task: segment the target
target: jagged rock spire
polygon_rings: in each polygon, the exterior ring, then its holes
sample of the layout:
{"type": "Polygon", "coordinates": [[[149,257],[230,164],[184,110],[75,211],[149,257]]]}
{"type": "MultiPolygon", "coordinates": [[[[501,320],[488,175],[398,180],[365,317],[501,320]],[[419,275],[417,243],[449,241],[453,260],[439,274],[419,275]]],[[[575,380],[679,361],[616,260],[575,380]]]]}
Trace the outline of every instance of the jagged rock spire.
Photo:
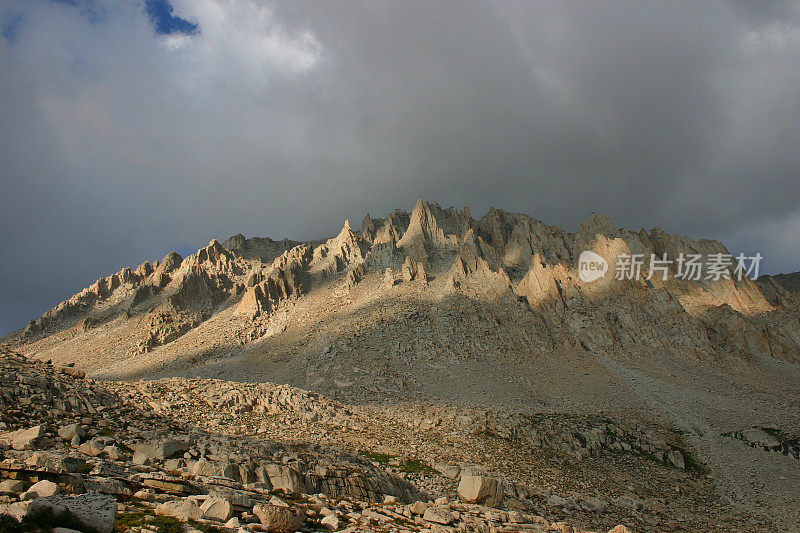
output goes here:
{"type": "Polygon", "coordinates": [[[411,215],[408,228],[396,246],[407,255],[419,261],[428,261],[431,255],[439,251],[455,251],[458,246],[458,238],[452,234],[447,234],[441,229],[429,203],[419,199],[411,215]]]}

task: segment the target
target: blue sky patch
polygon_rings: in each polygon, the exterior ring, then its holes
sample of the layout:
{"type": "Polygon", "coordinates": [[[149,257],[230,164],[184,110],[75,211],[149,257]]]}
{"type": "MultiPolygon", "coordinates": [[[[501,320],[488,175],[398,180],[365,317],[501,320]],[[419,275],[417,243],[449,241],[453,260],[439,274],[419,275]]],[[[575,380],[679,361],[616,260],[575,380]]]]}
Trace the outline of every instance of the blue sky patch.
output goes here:
{"type": "MultiPolygon", "coordinates": [[[[153,25],[156,33],[160,35],[166,35],[175,33],[194,34],[199,30],[197,24],[173,14],[174,9],[169,0],[143,0],[145,12],[153,25]]],[[[104,13],[102,7],[93,0],[49,0],[53,3],[79,9],[80,13],[92,24],[96,24],[102,20],[104,13]]],[[[23,15],[19,13],[7,13],[0,16],[0,35],[10,43],[15,41],[23,22],[23,15]]]]}
{"type": "Polygon", "coordinates": [[[196,33],[198,26],[194,23],[173,15],[173,7],[168,0],[145,0],[145,6],[146,12],[155,27],[156,33],[163,35],[177,33],[191,34],[196,33]]]}

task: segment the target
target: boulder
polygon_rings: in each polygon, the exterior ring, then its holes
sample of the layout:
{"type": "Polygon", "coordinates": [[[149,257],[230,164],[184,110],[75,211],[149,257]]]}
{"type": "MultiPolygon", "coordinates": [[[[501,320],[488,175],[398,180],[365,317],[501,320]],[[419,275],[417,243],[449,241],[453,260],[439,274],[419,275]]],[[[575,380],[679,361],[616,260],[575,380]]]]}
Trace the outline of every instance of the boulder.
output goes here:
{"type": "Polygon", "coordinates": [[[193,493],[193,489],[191,483],[183,480],[179,477],[174,477],[161,474],[156,474],[154,475],[147,475],[142,479],[142,483],[145,487],[149,487],[161,491],[185,496],[193,493]]]}
{"type": "Polygon", "coordinates": [[[323,527],[330,530],[337,530],[339,527],[339,519],[333,514],[324,517],[320,522],[323,527]]]}
{"type": "Polygon", "coordinates": [[[239,466],[233,463],[216,463],[205,459],[201,459],[193,465],[191,470],[193,474],[199,476],[223,478],[237,482],[241,482],[241,474],[239,466]]]}
{"type": "Polygon", "coordinates": [[[617,501],[617,505],[624,507],[629,509],[638,511],[644,509],[644,503],[642,500],[626,495],[621,497],[617,501]]]}
{"type": "Polygon", "coordinates": [[[137,465],[148,465],[152,463],[152,461],[149,455],[140,451],[135,451],[132,458],[132,462],[137,465]]]}
{"type": "Polygon", "coordinates": [[[215,477],[219,477],[219,469],[215,463],[211,461],[204,459],[200,459],[191,466],[191,473],[196,476],[215,477]]]}
{"type": "Polygon", "coordinates": [[[408,282],[417,280],[425,282],[427,281],[427,277],[425,271],[423,263],[416,261],[410,257],[407,257],[401,268],[401,274],[404,281],[408,282]]]}
{"type": "Polygon", "coordinates": [[[35,513],[37,509],[49,508],[56,513],[68,511],[88,529],[93,529],[101,533],[109,533],[113,531],[117,506],[116,501],[113,497],[94,492],[78,495],[56,495],[36,499],[28,506],[27,515],[35,513]]]}
{"type": "Polygon", "coordinates": [[[571,526],[565,522],[555,522],[550,525],[550,531],[561,533],[584,533],[584,532],[571,526]]]}
{"type": "Polygon", "coordinates": [[[60,372],[64,374],[72,377],[78,379],[82,379],[86,377],[85,371],[69,366],[59,368],[60,372]]]}
{"type": "Polygon", "coordinates": [[[30,450],[35,449],[35,446],[39,439],[44,436],[45,431],[42,426],[38,425],[31,428],[16,431],[6,438],[10,441],[11,445],[14,450],[30,450]]]}
{"type": "Polygon", "coordinates": [[[124,459],[125,455],[122,449],[115,445],[113,446],[105,446],[103,452],[109,459],[114,460],[119,460],[124,459]]]}
{"type": "Polygon", "coordinates": [[[79,424],[74,423],[69,425],[61,426],[58,430],[58,436],[64,440],[71,442],[73,438],[77,436],[82,440],[85,436],[85,432],[79,424]]]}
{"type": "Polygon", "coordinates": [[[382,284],[386,287],[392,287],[396,284],[396,280],[395,275],[393,271],[390,267],[387,267],[384,272],[384,276],[382,284]]]}
{"type": "Polygon", "coordinates": [[[562,497],[555,494],[551,494],[546,500],[545,505],[552,507],[566,507],[570,506],[570,500],[562,497]]]}
{"type": "Polygon", "coordinates": [[[84,489],[88,491],[96,491],[105,494],[120,496],[129,496],[133,494],[133,492],[126,482],[116,478],[110,477],[85,477],[83,480],[84,489]]]}
{"type": "Polygon", "coordinates": [[[426,509],[423,515],[423,520],[428,522],[446,525],[453,523],[456,519],[453,513],[450,512],[449,508],[436,506],[433,506],[426,509]]]}
{"type": "Polygon", "coordinates": [[[27,466],[34,467],[46,472],[59,474],[75,472],[86,462],[80,458],[44,452],[34,452],[28,457],[24,461],[27,466]]]}
{"type": "Polygon", "coordinates": [[[463,502],[481,504],[490,507],[501,507],[504,493],[504,485],[496,479],[484,476],[466,476],[462,475],[458,487],[458,493],[463,502]]]}
{"type": "Polygon", "coordinates": [[[263,525],[267,526],[271,533],[293,533],[301,527],[305,517],[304,513],[292,507],[282,507],[266,504],[259,504],[254,506],[253,513],[263,525]]]}
{"type": "Polygon", "coordinates": [[[19,494],[24,492],[25,485],[22,481],[16,480],[8,479],[0,482],[0,494],[19,494]]]}
{"type": "Polygon", "coordinates": [[[415,515],[423,515],[428,507],[428,503],[421,501],[417,501],[409,505],[409,511],[415,515]]]}
{"type": "Polygon", "coordinates": [[[453,480],[458,479],[460,474],[461,474],[461,470],[459,466],[446,463],[433,463],[432,467],[446,477],[453,480]]]}
{"type": "Polygon", "coordinates": [[[275,506],[284,507],[290,507],[288,506],[290,505],[280,498],[276,496],[272,496],[269,501],[270,504],[275,506]]]}
{"type": "Polygon", "coordinates": [[[100,456],[98,455],[102,454],[106,446],[100,439],[94,439],[81,444],[78,447],[78,451],[86,455],[93,457],[100,456]]]}
{"type": "Polygon", "coordinates": [[[9,504],[0,504],[0,515],[7,515],[18,520],[19,521],[24,517],[31,502],[29,501],[22,501],[9,504]]]}
{"type": "Polygon", "coordinates": [[[133,495],[134,497],[148,502],[155,502],[156,498],[154,493],[147,490],[138,490],[133,495]]]}
{"type": "Polygon", "coordinates": [[[667,461],[677,468],[681,469],[685,469],[685,460],[683,454],[677,450],[673,449],[667,452],[665,457],[667,461]]]}
{"type": "Polygon", "coordinates": [[[23,499],[31,499],[51,496],[59,493],[60,489],[59,485],[49,480],[43,480],[34,484],[27,490],[23,496],[23,499]]]}
{"type": "Polygon", "coordinates": [[[166,439],[162,441],[138,444],[133,447],[134,451],[138,453],[140,457],[146,457],[152,460],[163,460],[171,458],[177,455],[181,455],[190,449],[190,444],[182,440],[172,439],[166,439]]]}
{"type": "Polygon", "coordinates": [[[200,508],[203,518],[225,522],[231,518],[233,513],[231,503],[225,499],[216,496],[212,496],[204,501],[200,508]]]}
{"type": "Polygon", "coordinates": [[[759,428],[752,427],[741,431],[736,436],[748,443],[752,445],[767,447],[776,447],[780,445],[780,441],[759,428]]]}
{"type": "Polygon", "coordinates": [[[179,499],[165,502],[155,507],[155,514],[161,516],[170,516],[183,521],[191,520],[200,520],[203,516],[203,512],[194,501],[186,499],[179,499]]]}

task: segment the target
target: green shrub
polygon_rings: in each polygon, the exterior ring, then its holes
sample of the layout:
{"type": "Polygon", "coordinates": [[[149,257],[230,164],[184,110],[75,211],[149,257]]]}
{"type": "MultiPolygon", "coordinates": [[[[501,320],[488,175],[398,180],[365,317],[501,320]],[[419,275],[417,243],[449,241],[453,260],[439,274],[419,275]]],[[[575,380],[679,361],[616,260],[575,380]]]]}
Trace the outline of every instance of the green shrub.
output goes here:
{"type": "Polygon", "coordinates": [[[79,466],[77,470],[77,473],[84,474],[88,474],[93,470],[95,466],[93,462],[85,462],[79,466]]]}
{"type": "Polygon", "coordinates": [[[121,513],[116,515],[114,530],[121,533],[133,527],[140,527],[145,524],[148,514],[141,512],[134,512],[132,513],[121,513]]]}
{"type": "Polygon", "coordinates": [[[382,464],[388,464],[390,460],[396,457],[390,454],[378,453],[377,452],[361,451],[361,455],[370,460],[382,464]]]}
{"type": "Polygon", "coordinates": [[[403,472],[410,473],[439,474],[439,472],[427,464],[423,461],[418,459],[411,459],[402,466],[400,467],[403,472]]]}
{"type": "Polygon", "coordinates": [[[165,516],[160,516],[148,523],[148,528],[154,528],[159,533],[183,533],[184,529],[182,522],[176,518],[165,516]]]}

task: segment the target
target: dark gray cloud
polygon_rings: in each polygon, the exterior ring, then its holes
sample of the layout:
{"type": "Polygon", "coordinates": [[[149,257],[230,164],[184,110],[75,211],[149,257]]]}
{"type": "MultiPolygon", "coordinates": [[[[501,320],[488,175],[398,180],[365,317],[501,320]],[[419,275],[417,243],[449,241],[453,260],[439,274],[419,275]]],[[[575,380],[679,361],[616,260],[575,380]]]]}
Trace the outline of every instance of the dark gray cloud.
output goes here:
{"type": "Polygon", "coordinates": [[[525,213],[573,231],[589,211],[604,211],[617,224],[634,228],[658,225],[671,232],[721,239],[734,251],[761,252],[770,272],[800,270],[800,10],[797,3],[699,2],[293,2],[281,3],[174,0],[172,15],[198,25],[195,33],[158,34],[142,2],[54,2],[19,0],[0,5],[0,218],[3,259],[0,263],[0,332],[15,328],[101,276],[179,248],[187,249],[236,233],[310,239],[335,232],[344,219],[411,207],[418,196],[471,209],[478,217],[492,205],[525,213]]]}

